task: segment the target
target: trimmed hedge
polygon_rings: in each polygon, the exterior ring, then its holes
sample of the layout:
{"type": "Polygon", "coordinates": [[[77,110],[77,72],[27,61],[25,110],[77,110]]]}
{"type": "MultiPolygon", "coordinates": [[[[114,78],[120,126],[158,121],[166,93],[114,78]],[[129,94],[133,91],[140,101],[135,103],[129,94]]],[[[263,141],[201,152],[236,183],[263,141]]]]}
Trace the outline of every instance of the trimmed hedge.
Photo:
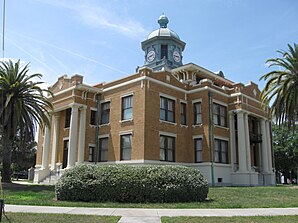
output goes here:
{"type": "Polygon", "coordinates": [[[66,171],[59,180],[56,185],[55,191],[58,200],[79,201],[97,201],[101,202],[105,201],[120,202],[179,202],[202,201],[207,198],[208,190],[208,183],[199,170],[190,167],[167,165],[144,165],[140,166],[120,165],[78,165],[66,171]]]}

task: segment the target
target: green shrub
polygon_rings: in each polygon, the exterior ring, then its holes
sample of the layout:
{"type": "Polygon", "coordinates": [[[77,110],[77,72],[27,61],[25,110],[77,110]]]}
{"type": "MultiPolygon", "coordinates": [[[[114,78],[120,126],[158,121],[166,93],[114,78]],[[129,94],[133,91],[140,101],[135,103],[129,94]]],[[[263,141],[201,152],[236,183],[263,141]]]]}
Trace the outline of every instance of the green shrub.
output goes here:
{"type": "Polygon", "coordinates": [[[161,165],[144,165],[140,166],[120,165],[78,165],[66,171],[61,177],[56,185],[55,191],[58,200],[79,201],[94,201],[133,202],[178,202],[201,201],[206,199],[208,192],[208,182],[197,169],[183,166],[161,165]]]}

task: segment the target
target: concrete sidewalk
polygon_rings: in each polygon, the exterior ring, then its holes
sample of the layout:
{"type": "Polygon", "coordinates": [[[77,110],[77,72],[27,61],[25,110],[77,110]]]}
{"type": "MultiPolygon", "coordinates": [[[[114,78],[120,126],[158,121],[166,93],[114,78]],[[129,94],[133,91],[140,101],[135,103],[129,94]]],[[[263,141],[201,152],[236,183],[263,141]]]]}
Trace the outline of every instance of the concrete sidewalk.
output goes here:
{"type": "Polygon", "coordinates": [[[16,212],[39,213],[49,213],[72,214],[101,215],[112,216],[121,216],[119,223],[160,223],[160,217],[165,216],[173,217],[178,216],[198,216],[202,217],[211,216],[220,216],[224,217],[239,216],[259,216],[294,215],[298,215],[298,208],[261,208],[239,209],[152,209],[130,208],[94,208],[72,207],[37,206],[15,205],[9,205],[5,204],[5,212],[16,212]]]}

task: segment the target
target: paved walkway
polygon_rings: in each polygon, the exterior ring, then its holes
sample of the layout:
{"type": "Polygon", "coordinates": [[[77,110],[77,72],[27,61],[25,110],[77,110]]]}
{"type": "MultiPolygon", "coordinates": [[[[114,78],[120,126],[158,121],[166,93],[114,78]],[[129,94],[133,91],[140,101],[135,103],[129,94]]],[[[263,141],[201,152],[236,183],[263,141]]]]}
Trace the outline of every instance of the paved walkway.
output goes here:
{"type": "Polygon", "coordinates": [[[237,216],[263,216],[286,215],[298,215],[298,208],[261,208],[239,209],[152,209],[130,208],[93,208],[65,207],[43,206],[10,205],[6,204],[5,209],[6,212],[16,212],[39,213],[51,213],[78,214],[95,215],[118,216],[122,216],[119,223],[161,223],[160,217],[165,216],[173,217],[178,216],[222,216],[226,217],[237,216]]]}

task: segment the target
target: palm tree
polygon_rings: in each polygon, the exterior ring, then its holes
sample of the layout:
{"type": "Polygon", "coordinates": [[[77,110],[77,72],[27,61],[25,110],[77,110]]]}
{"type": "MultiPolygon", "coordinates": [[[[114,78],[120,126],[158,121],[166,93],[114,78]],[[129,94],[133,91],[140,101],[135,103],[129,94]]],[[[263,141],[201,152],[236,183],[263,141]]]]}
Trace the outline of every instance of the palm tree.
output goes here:
{"type": "Polygon", "coordinates": [[[269,64],[269,67],[278,66],[279,69],[282,68],[281,70],[275,70],[263,75],[260,79],[267,81],[265,86],[261,94],[261,99],[264,106],[269,106],[270,101],[274,101],[272,103],[270,112],[272,117],[274,118],[278,124],[287,124],[289,128],[295,129],[295,124],[298,120],[298,45],[294,43],[294,47],[288,44],[288,52],[284,51],[276,51],[281,54],[281,57],[267,60],[266,63],[269,64]]]}
{"type": "Polygon", "coordinates": [[[0,121],[2,145],[2,163],[3,167],[2,178],[2,182],[11,182],[10,169],[13,144],[16,138],[24,140],[34,139],[34,135],[36,127],[36,124],[42,125],[42,122],[49,126],[48,112],[52,107],[52,105],[44,95],[49,91],[40,88],[40,84],[44,82],[34,82],[34,78],[41,78],[42,74],[34,74],[30,75],[28,74],[29,68],[29,64],[25,65],[24,67],[20,66],[20,61],[13,63],[10,59],[9,61],[0,63],[0,121]]]}

